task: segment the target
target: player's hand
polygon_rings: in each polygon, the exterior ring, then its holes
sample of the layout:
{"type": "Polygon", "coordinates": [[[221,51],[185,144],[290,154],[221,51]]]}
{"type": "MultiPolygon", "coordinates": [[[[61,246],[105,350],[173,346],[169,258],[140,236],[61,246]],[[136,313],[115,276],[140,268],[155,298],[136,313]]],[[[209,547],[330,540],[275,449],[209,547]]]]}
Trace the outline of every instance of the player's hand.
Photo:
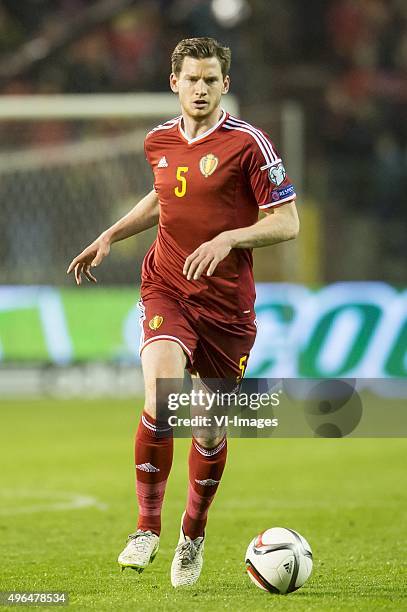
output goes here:
{"type": "Polygon", "coordinates": [[[88,281],[96,283],[98,281],[91,272],[91,268],[98,266],[109,253],[111,244],[109,239],[102,235],[75,257],[70,264],[67,270],[67,275],[74,271],[76,283],[80,285],[82,281],[82,274],[84,274],[88,281]]]}
{"type": "Polygon", "coordinates": [[[205,271],[207,276],[211,276],[220,262],[228,256],[232,247],[227,231],[220,234],[210,241],[203,243],[192,253],[186,258],[183,270],[183,274],[190,280],[198,280],[205,271]]]}

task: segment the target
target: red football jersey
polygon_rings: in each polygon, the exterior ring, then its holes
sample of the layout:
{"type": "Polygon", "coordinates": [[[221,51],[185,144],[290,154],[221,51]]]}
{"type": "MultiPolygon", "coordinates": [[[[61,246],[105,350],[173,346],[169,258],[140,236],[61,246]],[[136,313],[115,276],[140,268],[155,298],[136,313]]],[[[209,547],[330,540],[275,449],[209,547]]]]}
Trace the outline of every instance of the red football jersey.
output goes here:
{"type": "Polygon", "coordinates": [[[255,295],[251,249],[234,249],[216,268],[213,276],[207,277],[205,273],[197,280],[188,281],[182,272],[186,257],[204,242],[210,240],[223,231],[252,225],[257,221],[259,210],[278,206],[295,199],[294,187],[286,174],[282,161],[269,137],[259,129],[223,111],[219,122],[205,133],[190,140],[184,132],[181,117],[175,118],[153,129],[145,139],[145,152],[154,174],[154,187],[159,197],[160,213],[157,237],[144,259],[142,273],[142,296],[147,299],[150,292],[160,290],[206,312],[207,316],[228,321],[253,320],[255,295]]]}

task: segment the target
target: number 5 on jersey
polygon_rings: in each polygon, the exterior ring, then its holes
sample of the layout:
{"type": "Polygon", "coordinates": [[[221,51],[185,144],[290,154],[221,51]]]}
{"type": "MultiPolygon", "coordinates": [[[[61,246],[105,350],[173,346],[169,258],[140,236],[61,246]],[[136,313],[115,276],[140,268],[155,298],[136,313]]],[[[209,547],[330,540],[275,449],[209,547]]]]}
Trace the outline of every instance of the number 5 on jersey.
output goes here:
{"type": "Polygon", "coordinates": [[[189,167],[177,167],[176,177],[177,179],[180,183],[174,190],[175,195],[180,198],[185,196],[186,195],[187,187],[187,181],[185,176],[184,176],[188,171],[189,167]]]}

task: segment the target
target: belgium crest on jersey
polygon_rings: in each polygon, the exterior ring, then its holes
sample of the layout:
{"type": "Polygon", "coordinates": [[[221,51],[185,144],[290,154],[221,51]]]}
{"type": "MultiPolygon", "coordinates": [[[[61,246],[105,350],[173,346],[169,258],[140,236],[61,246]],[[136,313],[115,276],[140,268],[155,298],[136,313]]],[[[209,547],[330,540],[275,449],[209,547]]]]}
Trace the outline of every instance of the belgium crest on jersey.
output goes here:
{"type": "Polygon", "coordinates": [[[158,329],[162,324],[164,319],[163,318],[163,317],[159,315],[155,315],[149,322],[149,325],[150,329],[154,330],[154,331],[158,329]]]}
{"type": "Polygon", "coordinates": [[[206,178],[213,174],[217,167],[219,162],[219,160],[214,154],[210,153],[201,158],[199,163],[200,171],[206,178]]]}

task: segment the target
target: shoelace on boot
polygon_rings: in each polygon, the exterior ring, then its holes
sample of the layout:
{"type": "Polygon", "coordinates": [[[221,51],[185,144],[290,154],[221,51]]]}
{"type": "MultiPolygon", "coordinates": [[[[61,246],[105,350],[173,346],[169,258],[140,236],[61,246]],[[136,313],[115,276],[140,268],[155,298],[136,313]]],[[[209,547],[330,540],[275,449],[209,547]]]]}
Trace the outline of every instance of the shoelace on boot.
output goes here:
{"type": "Polygon", "coordinates": [[[143,552],[145,542],[149,540],[153,534],[151,533],[153,532],[138,532],[134,534],[130,534],[128,537],[128,541],[133,540],[135,544],[135,547],[138,552],[143,552]]]}
{"type": "Polygon", "coordinates": [[[177,551],[180,557],[182,565],[186,565],[193,561],[196,556],[198,551],[198,547],[194,545],[192,541],[189,540],[182,543],[177,546],[177,551]]]}

